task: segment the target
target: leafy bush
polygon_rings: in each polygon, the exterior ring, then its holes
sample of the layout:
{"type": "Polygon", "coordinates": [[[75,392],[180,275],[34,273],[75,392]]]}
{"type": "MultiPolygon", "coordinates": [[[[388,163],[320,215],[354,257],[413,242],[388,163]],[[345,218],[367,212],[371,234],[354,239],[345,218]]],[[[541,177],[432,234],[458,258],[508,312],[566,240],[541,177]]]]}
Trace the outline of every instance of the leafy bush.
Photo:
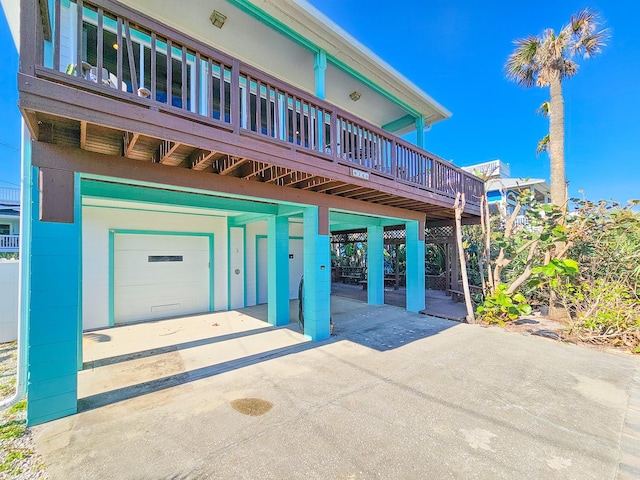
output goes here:
{"type": "Polygon", "coordinates": [[[520,315],[527,315],[531,313],[531,308],[526,299],[523,295],[519,293],[511,294],[507,293],[507,285],[503,284],[497,285],[495,293],[487,296],[483,304],[477,307],[476,312],[480,320],[489,323],[497,323],[503,326],[505,322],[516,320],[520,315]]]}

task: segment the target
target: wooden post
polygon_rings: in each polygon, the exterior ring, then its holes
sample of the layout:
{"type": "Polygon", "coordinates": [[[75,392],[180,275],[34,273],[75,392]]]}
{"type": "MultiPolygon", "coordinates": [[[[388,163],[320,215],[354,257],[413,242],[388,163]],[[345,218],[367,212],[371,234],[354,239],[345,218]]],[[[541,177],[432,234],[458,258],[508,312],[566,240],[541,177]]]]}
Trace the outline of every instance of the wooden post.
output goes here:
{"type": "Polygon", "coordinates": [[[475,323],[475,319],[473,307],[470,294],[466,265],[462,240],[461,221],[461,217],[465,204],[465,194],[463,193],[457,192],[454,205],[456,229],[456,241],[458,249],[458,253],[462,277],[463,289],[467,311],[467,317],[468,323],[475,323]]]}

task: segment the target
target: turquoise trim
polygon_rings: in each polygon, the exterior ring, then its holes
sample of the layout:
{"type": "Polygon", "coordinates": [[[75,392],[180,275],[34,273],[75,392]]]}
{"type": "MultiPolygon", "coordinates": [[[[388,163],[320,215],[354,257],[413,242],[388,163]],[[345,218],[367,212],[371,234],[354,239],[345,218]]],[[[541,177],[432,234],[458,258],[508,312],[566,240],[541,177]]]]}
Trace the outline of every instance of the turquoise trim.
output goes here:
{"type": "Polygon", "coordinates": [[[258,305],[259,303],[259,290],[260,286],[259,277],[260,279],[259,270],[259,257],[258,240],[262,238],[267,239],[268,243],[268,239],[267,235],[255,235],[255,272],[256,276],[255,281],[255,304],[258,305]]]}
{"type": "Polygon", "coordinates": [[[109,294],[109,327],[115,326],[114,309],[115,311],[114,290],[114,283],[115,279],[114,272],[115,235],[160,235],[165,236],[208,237],[209,255],[209,312],[214,312],[214,287],[215,283],[214,252],[214,234],[206,232],[189,232],[169,231],[147,230],[121,229],[109,229],[109,276],[108,280],[109,294]]]}
{"type": "MultiPolygon", "coordinates": [[[[319,47],[280,21],[276,19],[258,7],[254,5],[248,0],[226,0],[231,4],[243,11],[262,23],[270,27],[314,54],[322,50],[319,47]]],[[[415,109],[357,71],[332,55],[326,54],[326,59],[355,79],[359,81],[375,92],[392,102],[415,117],[421,116],[420,112],[415,109]]]]}
{"type": "Polygon", "coordinates": [[[214,267],[215,263],[214,252],[214,234],[208,235],[209,241],[209,278],[210,282],[209,289],[209,312],[214,312],[214,296],[215,288],[214,290],[215,280],[215,271],[214,267]]]}
{"type": "Polygon", "coordinates": [[[232,278],[231,251],[232,247],[231,232],[232,227],[241,229],[243,238],[242,241],[243,249],[242,253],[243,257],[243,268],[244,272],[243,277],[243,297],[242,301],[243,307],[246,307],[247,299],[246,288],[246,230],[245,226],[236,227],[229,224],[228,227],[228,235],[227,237],[228,245],[227,249],[228,257],[228,310],[232,310],[232,278]]]}
{"type": "Polygon", "coordinates": [[[209,232],[194,232],[184,231],[186,232],[178,231],[149,230],[141,229],[143,230],[129,229],[112,229],[112,231],[117,234],[124,234],[147,235],[156,235],[179,236],[214,236],[214,234],[209,232]]]}
{"type": "Polygon", "coordinates": [[[415,119],[416,133],[416,146],[420,148],[424,148],[424,137],[425,121],[424,116],[420,116],[415,119]]]}
{"type": "Polygon", "coordinates": [[[379,221],[379,225],[385,226],[390,225],[401,225],[411,220],[407,218],[394,217],[390,217],[381,215],[373,216],[368,216],[365,214],[360,214],[356,212],[351,211],[342,209],[329,209],[330,216],[330,220],[337,217],[334,216],[341,214],[348,215],[348,222],[353,226],[354,222],[356,225],[361,218],[365,223],[367,218],[370,218],[379,221]]]}
{"type": "Polygon", "coordinates": [[[199,216],[221,218],[227,218],[232,219],[235,217],[228,217],[224,215],[211,214],[203,213],[183,212],[177,211],[171,211],[159,209],[148,208],[140,208],[128,207],[114,206],[102,205],[84,204],[83,207],[110,209],[147,212],[156,213],[177,214],[182,215],[199,216]]]}
{"type": "Polygon", "coordinates": [[[108,244],[109,242],[108,265],[108,282],[109,312],[109,327],[113,327],[115,325],[114,314],[114,245],[115,240],[114,235],[114,230],[109,230],[109,237],[108,244]]]}
{"type": "Polygon", "coordinates": [[[243,268],[244,272],[243,281],[244,292],[243,297],[243,302],[245,308],[247,305],[247,244],[246,240],[247,240],[246,226],[242,226],[243,234],[243,268]]]}
{"type": "Polygon", "coordinates": [[[308,50],[315,53],[320,49],[312,42],[291,29],[283,23],[276,19],[248,1],[246,0],[226,0],[232,5],[276,31],[291,39],[308,50]]]}
{"type": "Polygon", "coordinates": [[[229,226],[229,222],[227,222],[227,310],[231,310],[231,227],[229,226]]]}
{"type": "Polygon", "coordinates": [[[382,226],[388,224],[398,224],[398,220],[394,220],[393,223],[388,223],[383,217],[371,217],[332,211],[330,214],[330,222],[334,222],[337,224],[341,224],[350,225],[352,229],[355,226],[359,227],[378,226],[382,226]]]}
{"type": "Polygon", "coordinates": [[[261,214],[247,213],[245,214],[241,214],[234,217],[229,217],[229,222],[232,227],[242,227],[249,223],[253,223],[259,221],[267,221],[271,214],[261,214]]]}
{"type": "MultiPolygon", "coordinates": [[[[319,98],[324,100],[326,91],[326,75],[327,58],[326,51],[319,49],[315,54],[314,62],[315,80],[315,95],[319,98]]],[[[321,134],[322,133],[323,129],[320,129],[321,134]]],[[[322,145],[321,141],[318,142],[322,145]]]]}
{"type": "Polygon", "coordinates": [[[266,214],[278,214],[278,205],[218,196],[206,195],[199,195],[171,190],[159,190],[126,184],[97,182],[84,180],[81,186],[82,195],[88,197],[117,199],[160,205],[176,205],[207,209],[261,213],[266,214]]]}
{"type": "Polygon", "coordinates": [[[402,117],[381,126],[382,129],[389,132],[395,132],[408,127],[414,125],[416,120],[416,117],[412,115],[406,115],[402,117]]]}

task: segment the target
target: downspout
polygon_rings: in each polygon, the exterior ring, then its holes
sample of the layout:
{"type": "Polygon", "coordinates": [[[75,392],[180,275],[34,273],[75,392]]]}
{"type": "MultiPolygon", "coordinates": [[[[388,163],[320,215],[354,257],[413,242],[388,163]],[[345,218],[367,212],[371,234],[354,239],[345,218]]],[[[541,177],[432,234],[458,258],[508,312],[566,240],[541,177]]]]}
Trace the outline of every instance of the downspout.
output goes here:
{"type": "Polygon", "coordinates": [[[30,256],[31,220],[31,181],[32,177],[31,162],[31,146],[29,133],[26,131],[24,122],[22,122],[21,197],[20,219],[19,262],[19,290],[18,299],[19,303],[18,320],[16,390],[13,396],[0,402],[0,411],[8,408],[22,400],[26,396],[27,384],[27,361],[28,321],[29,289],[29,268],[28,263],[30,256]]]}

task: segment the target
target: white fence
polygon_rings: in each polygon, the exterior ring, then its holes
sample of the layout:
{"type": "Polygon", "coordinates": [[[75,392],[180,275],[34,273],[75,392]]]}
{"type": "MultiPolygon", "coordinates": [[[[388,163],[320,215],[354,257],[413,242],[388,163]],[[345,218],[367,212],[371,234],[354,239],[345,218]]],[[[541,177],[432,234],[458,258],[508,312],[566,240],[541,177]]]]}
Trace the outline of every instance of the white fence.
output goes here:
{"type": "Polygon", "coordinates": [[[2,203],[20,205],[20,189],[14,188],[0,187],[0,202],[2,203]]]}
{"type": "Polygon", "coordinates": [[[18,300],[19,284],[19,260],[10,260],[8,261],[0,261],[0,343],[15,341],[17,337],[18,314],[19,308],[18,300]]]}
{"type": "Polygon", "coordinates": [[[5,252],[19,252],[19,235],[0,235],[0,251],[5,252]]]}

